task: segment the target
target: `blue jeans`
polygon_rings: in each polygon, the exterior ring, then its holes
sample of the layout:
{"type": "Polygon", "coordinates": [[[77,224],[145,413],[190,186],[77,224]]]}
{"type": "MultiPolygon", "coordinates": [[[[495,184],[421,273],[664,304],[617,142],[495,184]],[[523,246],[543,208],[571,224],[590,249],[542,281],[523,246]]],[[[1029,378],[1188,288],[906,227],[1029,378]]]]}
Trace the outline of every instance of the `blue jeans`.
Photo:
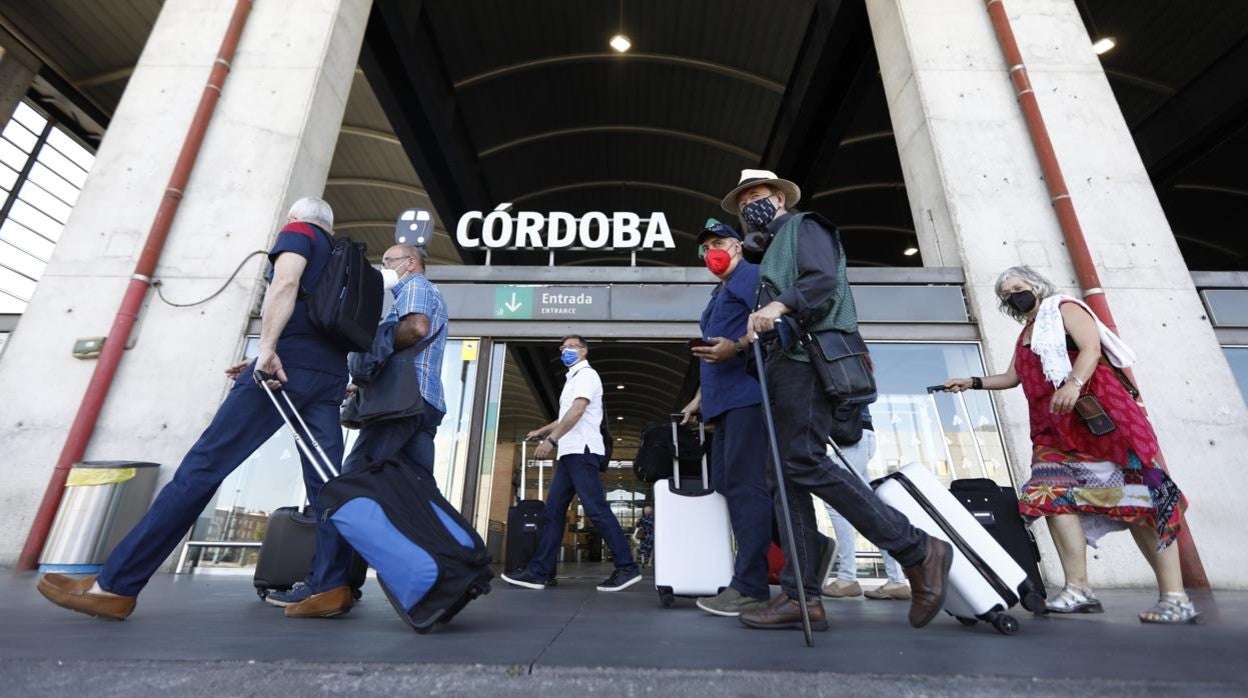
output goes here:
{"type": "MultiPolygon", "coordinates": [[[[838,544],[837,553],[837,579],[846,582],[857,582],[857,564],[854,543],[856,532],[848,520],[829,504],[825,504],[826,510],[830,518],[838,544]]],[[[868,465],[876,450],[876,436],[873,430],[864,430],[862,438],[859,442],[850,446],[840,446],[849,463],[861,477],[866,478],[868,465]]],[[[885,551],[880,550],[888,582],[901,583],[905,581],[904,571],[899,563],[885,551]]],[[[839,464],[839,460],[834,459],[834,464],[839,464]]]]}
{"type": "Polygon", "coordinates": [[[607,504],[599,472],[599,456],[587,451],[582,454],[571,454],[558,459],[544,511],[544,528],[538,548],[528,566],[528,571],[540,579],[547,579],[555,570],[559,550],[566,524],[566,514],[574,494],[578,496],[587,516],[610,549],[617,569],[639,570],[632,557],[631,549],[617,519],[607,504]]]}
{"type": "MultiPolygon", "coordinates": [[[[111,553],[98,576],[98,584],[107,591],[126,596],[137,595],[205,509],[222,481],[284,424],[266,393],[252,381],[250,367],[238,378],[210,424],[183,459],[171,481],[159,492],[147,513],[111,553]]],[[[288,380],[283,388],[301,413],[310,430],[335,466],[341,462],[343,449],[342,434],[339,424],[339,409],[347,377],[294,367],[286,369],[288,380]]],[[[310,462],[301,454],[305,487],[318,523],[317,545],[309,577],[314,592],[346,585],[350,548],[341,553],[329,549],[325,542],[338,534],[331,524],[322,521],[319,493],[323,482],[310,462]]],[[[279,403],[286,404],[279,394],[279,403]]]]}
{"type": "Polygon", "coordinates": [[[737,549],[731,587],[747,597],[769,598],[767,553],[771,540],[773,503],[767,486],[765,425],[760,404],[727,411],[712,420],[715,427],[711,457],[713,488],[725,496],[737,549]]]}

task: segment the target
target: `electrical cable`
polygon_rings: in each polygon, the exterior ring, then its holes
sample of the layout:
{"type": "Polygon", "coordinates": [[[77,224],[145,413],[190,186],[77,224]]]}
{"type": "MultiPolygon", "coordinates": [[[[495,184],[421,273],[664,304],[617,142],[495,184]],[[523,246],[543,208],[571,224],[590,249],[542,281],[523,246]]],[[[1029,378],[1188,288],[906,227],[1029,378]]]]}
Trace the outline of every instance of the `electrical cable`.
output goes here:
{"type": "Polygon", "coordinates": [[[269,253],[264,250],[256,250],[247,255],[238,265],[220,288],[209,296],[200,300],[189,303],[176,303],[169,300],[163,295],[161,288],[164,283],[162,279],[155,279],[152,284],[155,289],[160,300],[173,307],[183,308],[196,306],[207,302],[213,299],[219,295],[225,290],[238,274],[246,263],[252,258],[258,255],[266,255],[269,253]]]}

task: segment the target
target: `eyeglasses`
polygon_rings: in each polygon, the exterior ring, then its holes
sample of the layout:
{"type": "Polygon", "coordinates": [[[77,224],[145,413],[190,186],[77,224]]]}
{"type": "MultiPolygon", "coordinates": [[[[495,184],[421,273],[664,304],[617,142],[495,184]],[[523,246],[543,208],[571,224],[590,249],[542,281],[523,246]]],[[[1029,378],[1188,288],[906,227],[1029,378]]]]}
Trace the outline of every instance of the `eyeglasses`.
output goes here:
{"type": "Polygon", "coordinates": [[[560,351],[570,350],[568,349],[574,350],[578,350],[584,348],[580,345],[560,345],[560,351]]]}
{"type": "Polygon", "coordinates": [[[392,265],[403,260],[414,258],[410,255],[398,257],[391,258],[383,257],[382,262],[384,267],[388,268],[392,265]]]}

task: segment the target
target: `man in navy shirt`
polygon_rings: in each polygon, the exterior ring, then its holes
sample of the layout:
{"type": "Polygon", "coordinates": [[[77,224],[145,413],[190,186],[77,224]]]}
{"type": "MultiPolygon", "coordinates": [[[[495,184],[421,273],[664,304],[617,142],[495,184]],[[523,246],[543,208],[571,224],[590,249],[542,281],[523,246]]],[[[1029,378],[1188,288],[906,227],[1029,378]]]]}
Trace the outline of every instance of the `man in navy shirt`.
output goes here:
{"type": "Polygon", "coordinates": [[[726,497],[737,550],[734,573],[730,586],[716,596],[697,600],[698,607],[715,615],[734,617],[745,611],[764,607],[770,598],[766,555],[771,539],[772,505],[765,474],[766,452],[760,435],[764,433],[759,382],[746,373],[745,336],[748,316],[753,309],[759,282],[759,267],[741,258],[741,235],[735,228],[710,218],[697,239],[707,268],[720,279],[701,317],[700,330],[711,346],[693,348],[693,352],[701,361],[701,386],[692,401],[682,410],[687,424],[698,416],[714,427],[711,455],[714,489],[726,497]]]}
{"type": "MultiPolygon", "coordinates": [[[[223,480],[282,426],[281,418],[262,389],[251,380],[256,368],[274,376],[271,387],[285,389],[331,460],[340,464],[343,450],[338,408],[347,384],[346,353],[311,327],[299,289],[313,289],[330,255],[333,214],[327,202],[306,197],[294,203],[270,253],[271,277],[264,301],[261,335],[257,360],[238,364],[225,371],[235,383],[206,430],[186,455],[169,484],[160,491],[148,512],[108,557],[99,575],[79,579],[48,573],[39,581],[38,590],[54,604],[94,616],[122,620],[134,610],[138,593],[175,548],[209,502],[223,480]]],[[[321,543],[332,538],[320,532],[310,575],[313,593],[306,601],[286,608],[287,617],[333,616],[348,612],[354,601],[346,578],[350,548],[332,553],[321,543]]],[[[322,519],[319,497],[322,482],[306,457],[303,462],[305,487],[320,529],[333,526],[322,519]]]]}

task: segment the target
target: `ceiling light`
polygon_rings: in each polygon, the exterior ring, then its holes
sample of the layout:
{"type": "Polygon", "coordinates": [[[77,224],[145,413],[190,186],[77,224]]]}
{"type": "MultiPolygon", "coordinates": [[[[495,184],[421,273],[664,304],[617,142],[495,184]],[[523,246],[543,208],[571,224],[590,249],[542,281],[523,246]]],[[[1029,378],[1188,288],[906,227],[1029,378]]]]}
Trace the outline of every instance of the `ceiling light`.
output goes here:
{"type": "Polygon", "coordinates": [[[625,388],[625,386],[621,384],[620,384],[616,386],[617,391],[618,390],[624,390],[625,388]]]}
{"type": "Polygon", "coordinates": [[[1102,37],[1092,44],[1093,49],[1097,55],[1102,55],[1113,49],[1116,45],[1116,41],[1111,37],[1102,37]]]}
{"type": "Polygon", "coordinates": [[[909,247],[903,250],[903,255],[908,256],[913,256],[919,252],[918,248],[914,247],[909,247]]]}
{"type": "Polygon", "coordinates": [[[610,39],[609,43],[610,47],[619,53],[626,53],[631,47],[631,41],[624,34],[616,34],[610,39]]]}
{"type": "Polygon", "coordinates": [[[617,421],[623,421],[625,417],[621,416],[617,416],[617,421]]]}

